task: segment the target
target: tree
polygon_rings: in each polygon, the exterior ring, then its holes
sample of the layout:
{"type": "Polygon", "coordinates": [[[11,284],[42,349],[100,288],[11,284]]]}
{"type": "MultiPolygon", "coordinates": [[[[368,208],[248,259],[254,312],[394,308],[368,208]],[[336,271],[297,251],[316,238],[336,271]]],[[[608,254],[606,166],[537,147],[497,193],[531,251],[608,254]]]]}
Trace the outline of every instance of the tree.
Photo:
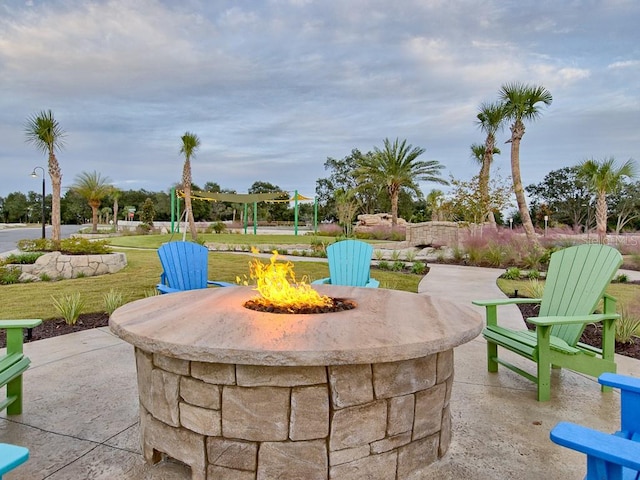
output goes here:
{"type": "Polygon", "coordinates": [[[608,202],[611,206],[612,212],[616,219],[615,231],[616,235],[620,234],[621,230],[631,223],[632,230],[637,230],[637,225],[632,224],[633,221],[635,224],[640,217],[640,182],[630,183],[625,182],[618,191],[609,196],[608,202]]]}
{"type": "Polygon", "coordinates": [[[56,150],[60,150],[63,146],[63,139],[65,134],[58,122],[54,119],[52,111],[48,110],[35,114],[28,118],[25,127],[25,131],[27,142],[32,143],[38,149],[48,155],[48,170],[52,184],[52,209],[51,213],[52,233],[52,240],[56,241],[60,241],[61,237],[61,209],[60,205],[61,199],[61,189],[62,175],[60,167],[55,154],[56,150]]]}
{"type": "Polygon", "coordinates": [[[200,139],[195,133],[186,132],[181,138],[182,142],[180,153],[184,154],[185,159],[183,167],[182,182],[182,186],[184,191],[185,203],[185,209],[187,212],[187,216],[192,239],[192,240],[197,241],[197,232],[193,214],[191,196],[191,183],[192,179],[191,170],[191,159],[195,154],[196,150],[200,147],[200,139]]]}
{"type": "Polygon", "coordinates": [[[95,172],[83,172],[77,175],[74,183],[71,188],[79,195],[86,200],[92,211],[92,233],[98,233],[98,210],[101,204],[102,200],[110,194],[112,189],[111,180],[107,177],[102,177],[100,173],[95,172]]]}
{"type": "Polygon", "coordinates": [[[619,190],[625,178],[634,178],[637,174],[637,170],[635,162],[631,159],[617,167],[614,157],[610,157],[601,161],[597,161],[593,159],[589,159],[582,162],[578,165],[579,176],[585,180],[588,186],[596,196],[596,226],[599,242],[604,244],[606,242],[607,220],[608,216],[607,195],[615,192],[619,190]]]}
{"type": "Polygon", "coordinates": [[[112,209],[113,217],[113,221],[114,231],[118,231],[118,218],[119,206],[118,202],[122,195],[122,191],[114,186],[110,193],[110,197],[113,203],[113,211],[112,209]]]}
{"type": "Polygon", "coordinates": [[[585,181],[578,176],[578,167],[566,167],[547,173],[540,183],[527,186],[526,191],[532,199],[531,208],[536,209],[538,205],[547,204],[555,222],[570,225],[575,232],[583,225],[587,215],[592,196],[587,187],[585,181]]]}
{"type": "Polygon", "coordinates": [[[542,86],[532,86],[516,82],[503,85],[499,95],[505,111],[505,118],[514,123],[510,126],[511,136],[510,141],[511,145],[511,169],[514,192],[525,232],[529,242],[538,243],[527,205],[522,182],[520,166],[520,144],[525,131],[524,121],[533,121],[541,115],[540,104],[550,105],[552,101],[552,94],[542,86]]]}
{"type": "MultiPolygon", "coordinates": [[[[479,175],[475,175],[470,181],[457,180],[451,177],[452,190],[449,196],[449,200],[441,205],[442,210],[453,216],[453,220],[475,223],[480,223],[486,215],[486,213],[481,200],[483,195],[480,184],[479,175]]],[[[512,194],[512,190],[508,180],[503,179],[500,175],[496,175],[496,177],[489,186],[489,190],[486,194],[488,203],[499,211],[503,210],[511,205],[509,200],[512,194]]]]}
{"type": "Polygon", "coordinates": [[[353,225],[352,225],[354,217],[359,207],[358,203],[359,203],[355,190],[349,190],[347,191],[340,189],[335,192],[336,207],[336,211],[338,219],[338,223],[342,226],[345,234],[348,238],[352,235],[353,225]]]}
{"type": "Polygon", "coordinates": [[[156,214],[154,204],[151,198],[147,198],[144,202],[141,210],[139,215],[141,223],[144,229],[148,231],[153,227],[153,222],[156,214]]]}
{"type": "Polygon", "coordinates": [[[382,150],[374,146],[374,155],[359,157],[355,176],[362,185],[373,186],[385,186],[391,202],[392,228],[397,225],[398,209],[398,199],[400,191],[404,189],[412,191],[419,197],[423,197],[417,181],[423,181],[433,182],[445,185],[449,182],[439,177],[439,171],[445,167],[436,160],[420,161],[416,159],[426,150],[406,144],[406,139],[401,142],[397,139],[392,143],[387,137],[382,150]]]}
{"type": "Polygon", "coordinates": [[[495,136],[503,127],[505,120],[505,109],[503,104],[497,103],[485,103],[481,104],[477,115],[477,124],[481,131],[486,134],[485,143],[480,146],[472,146],[473,157],[480,162],[481,168],[479,174],[479,185],[482,204],[490,222],[495,224],[495,217],[488,203],[488,195],[490,176],[490,168],[493,161],[493,155],[502,153],[495,145],[495,136]]]}
{"type": "Polygon", "coordinates": [[[321,178],[316,181],[316,193],[320,210],[321,218],[331,218],[336,212],[336,205],[335,192],[339,190],[348,191],[353,191],[352,195],[356,198],[359,209],[362,213],[371,213],[382,210],[380,203],[380,188],[376,185],[368,184],[364,185],[359,183],[356,177],[356,169],[358,164],[364,157],[369,158],[373,156],[373,152],[362,153],[357,149],[353,149],[349,155],[340,160],[328,157],[324,165],[325,170],[331,171],[331,175],[327,178],[321,178]]]}
{"type": "MultiPolygon", "coordinates": [[[[288,202],[263,202],[258,204],[258,213],[260,217],[267,221],[282,221],[286,216],[286,212],[288,208],[288,202]]],[[[283,192],[276,200],[285,200],[289,199],[289,194],[283,191],[279,186],[263,181],[255,181],[248,190],[248,194],[277,193],[283,192]]]]}
{"type": "MultiPolygon", "coordinates": [[[[479,200],[481,209],[485,212],[480,221],[488,221],[493,224],[495,224],[494,208],[490,205],[489,198],[489,174],[490,170],[489,167],[492,162],[493,158],[491,155],[491,160],[487,162],[486,148],[484,144],[472,144],[470,148],[471,150],[471,158],[478,163],[481,167],[479,175],[479,191],[480,195],[479,200]]],[[[493,147],[493,153],[498,154],[500,153],[500,149],[493,147]]]]}

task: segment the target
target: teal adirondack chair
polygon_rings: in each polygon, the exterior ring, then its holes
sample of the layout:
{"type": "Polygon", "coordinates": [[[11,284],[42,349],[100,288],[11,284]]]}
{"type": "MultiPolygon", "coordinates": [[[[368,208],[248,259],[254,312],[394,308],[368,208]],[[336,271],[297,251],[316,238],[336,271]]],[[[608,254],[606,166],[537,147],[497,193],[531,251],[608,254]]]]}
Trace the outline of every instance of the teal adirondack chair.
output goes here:
{"type": "Polygon", "coordinates": [[[560,422],[550,431],[550,437],[553,442],[568,448],[578,451],[587,455],[587,472],[585,480],[640,480],[640,378],[604,373],[598,380],[601,384],[620,389],[621,405],[621,429],[613,434],[608,434],[575,424],[567,422],[560,422]]]}
{"type": "MultiPolygon", "coordinates": [[[[500,364],[536,383],[538,387],[538,401],[545,401],[550,399],[550,372],[552,367],[557,368],[562,367],[596,377],[606,372],[615,372],[615,322],[619,317],[614,298],[604,293],[606,288],[622,263],[622,257],[616,249],[606,245],[586,244],[561,250],[552,254],[546,278],[542,299],[529,299],[517,298],[472,302],[486,308],[486,326],[482,333],[487,341],[488,367],[489,372],[496,372],[500,364]],[[539,316],[527,320],[537,326],[535,331],[507,329],[498,325],[497,306],[519,303],[540,303],[539,316]],[[537,375],[533,375],[498,357],[498,347],[504,348],[531,360],[537,363],[537,375]],[[595,322],[602,323],[602,347],[597,348],[578,342],[586,324],[595,322]],[[593,314],[601,299],[604,299],[602,314],[593,314]]],[[[603,392],[611,388],[602,386],[603,392]]]]}
{"type": "Polygon", "coordinates": [[[3,475],[5,474],[27,461],[29,456],[29,450],[25,447],[4,443],[0,443],[0,480],[2,480],[3,475]]]}
{"type": "Polygon", "coordinates": [[[373,249],[371,245],[361,241],[355,240],[344,240],[330,245],[327,249],[330,277],[325,278],[311,282],[314,284],[326,284],[376,288],[380,285],[377,280],[370,278],[370,268],[373,249]]]}
{"type": "Polygon", "coordinates": [[[164,244],[157,250],[163,269],[160,279],[160,283],[156,286],[160,293],[170,293],[189,290],[206,288],[209,284],[223,287],[235,285],[232,283],[208,280],[208,248],[192,242],[177,241],[164,244]]]}

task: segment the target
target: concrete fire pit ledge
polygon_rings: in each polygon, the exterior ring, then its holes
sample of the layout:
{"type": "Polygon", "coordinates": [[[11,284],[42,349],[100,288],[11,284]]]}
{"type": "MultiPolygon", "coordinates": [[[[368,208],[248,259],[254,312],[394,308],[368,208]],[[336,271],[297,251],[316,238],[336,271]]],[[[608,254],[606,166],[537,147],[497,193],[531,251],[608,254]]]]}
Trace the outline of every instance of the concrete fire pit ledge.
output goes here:
{"type": "Polygon", "coordinates": [[[475,338],[482,329],[482,318],[472,309],[425,295],[382,289],[318,286],[320,293],[356,302],[356,309],[334,313],[293,315],[258,312],[244,308],[243,304],[258,294],[247,286],[192,291],[148,298],[122,306],[111,315],[110,328],[116,335],[135,346],[141,414],[141,436],[145,460],[157,463],[163,453],[190,466],[193,480],[220,479],[262,480],[271,479],[419,479],[422,469],[447,453],[451,432],[450,398],[453,379],[453,348],[475,338]]]}

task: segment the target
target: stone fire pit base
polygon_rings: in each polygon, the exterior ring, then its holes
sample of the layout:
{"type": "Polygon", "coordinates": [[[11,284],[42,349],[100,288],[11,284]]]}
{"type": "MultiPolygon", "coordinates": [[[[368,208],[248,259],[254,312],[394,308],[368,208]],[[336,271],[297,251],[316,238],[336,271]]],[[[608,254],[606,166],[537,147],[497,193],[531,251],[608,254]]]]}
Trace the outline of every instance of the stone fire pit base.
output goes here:
{"type": "Polygon", "coordinates": [[[350,479],[410,480],[420,478],[422,469],[444,455],[450,443],[451,423],[449,404],[453,379],[453,349],[414,359],[383,363],[328,366],[257,366],[199,362],[174,358],[136,348],[136,358],[141,407],[141,435],[145,460],[156,463],[163,453],[190,466],[193,480],[350,479]]]}

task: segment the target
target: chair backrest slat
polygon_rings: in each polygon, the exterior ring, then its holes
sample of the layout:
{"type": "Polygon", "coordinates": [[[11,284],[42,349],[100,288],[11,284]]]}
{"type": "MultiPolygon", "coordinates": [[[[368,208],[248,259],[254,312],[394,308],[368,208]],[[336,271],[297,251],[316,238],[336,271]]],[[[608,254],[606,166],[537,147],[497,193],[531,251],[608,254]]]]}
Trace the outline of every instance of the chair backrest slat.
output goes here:
{"type": "Polygon", "coordinates": [[[336,285],[361,286],[365,287],[370,277],[370,268],[373,249],[371,245],[361,241],[353,240],[343,240],[330,245],[327,250],[331,284],[336,285]]]}
{"type": "MultiPolygon", "coordinates": [[[[591,244],[586,244],[560,250],[552,254],[546,278],[545,287],[540,308],[539,316],[563,316],[584,315],[593,313],[603,295],[606,288],[622,263],[622,257],[617,250],[607,245],[591,244]]],[[[575,345],[579,339],[584,329],[584,324],[554,326],[552,330],[552,335],[562,338],[570,345],[575,345]]]]}
{"type": "Polygon", "coordinates": [[[188,290],[206,288],[208,275],[208,249],[203,246],[190,242],[177,241],[164,244],[158,249],[158,253],[169,287],[181,290],[188,290]]]}

